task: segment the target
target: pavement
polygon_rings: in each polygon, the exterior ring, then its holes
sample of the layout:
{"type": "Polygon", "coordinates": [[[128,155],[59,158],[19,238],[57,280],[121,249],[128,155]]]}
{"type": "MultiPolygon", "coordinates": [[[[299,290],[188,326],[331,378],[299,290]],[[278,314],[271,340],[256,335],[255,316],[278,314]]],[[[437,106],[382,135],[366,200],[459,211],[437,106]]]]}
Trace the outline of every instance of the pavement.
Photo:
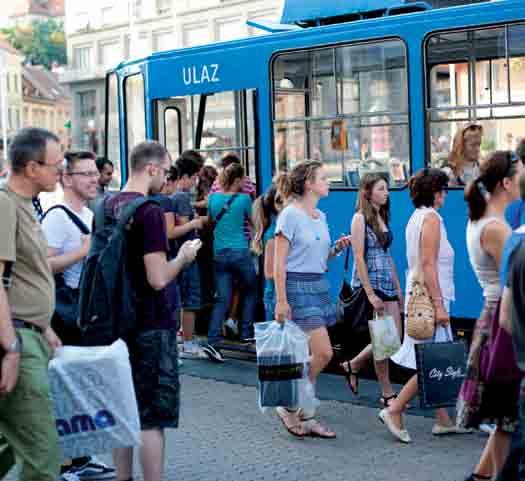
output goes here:
{"type": "MultiPolygon", "coordinates": [[[[334,429],[338,436],[336,440],[297,439],[286,433],[273,411],[262,413],[257,406],[256,365],[252,362],[230,360],[221,365],[205,361],[184,360],[181,375],[182,393],[181,424],[178,430],[167,430],[166,467],[165,481],[430,481],[463,481],[478,459],[487,437],[481,433],[437,438],[431,435],[433,420],[430,413],[424,413],[413,407],[404,422],[414,441],[411,445],[403,445],[395,441],[377,419],[378,405],[378,383],[366,379],[360,381],[360,397],[354,397],[347,388],[343,377],[331,374],[321,374],[318,392],[322,402],[319,412],[321,420],[334,429]]],[[[134,481],[142,480],[138,464],[134,481]]],[[[106,461],[111,461],[110,456],[100,456],[106,461]]],[[[7,479],[12,481],[16,478],[11,474],[7,479]]]]}

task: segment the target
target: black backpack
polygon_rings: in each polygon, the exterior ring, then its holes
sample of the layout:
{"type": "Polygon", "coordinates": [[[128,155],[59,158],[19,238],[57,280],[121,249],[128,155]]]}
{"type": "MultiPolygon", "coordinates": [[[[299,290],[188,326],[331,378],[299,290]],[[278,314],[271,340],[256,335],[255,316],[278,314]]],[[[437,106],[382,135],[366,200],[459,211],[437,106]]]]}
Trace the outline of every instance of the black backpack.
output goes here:
{"type": "Polygon", "coordinates": [[[81,276],[78,324],[82,332],[82,344],[87,346],[108,345],[120,338],[128,342],[137,328],[137,293],[132,284],[127,263],[128,255],[128,235],[131,221],[137,210],[146,203],[159,203],[144,197],[138,198],[122,208],[118,218],[106,213],[107,196],[96,205],[94,229],[92,235],[90,252],[88,256],[81,276]]]}

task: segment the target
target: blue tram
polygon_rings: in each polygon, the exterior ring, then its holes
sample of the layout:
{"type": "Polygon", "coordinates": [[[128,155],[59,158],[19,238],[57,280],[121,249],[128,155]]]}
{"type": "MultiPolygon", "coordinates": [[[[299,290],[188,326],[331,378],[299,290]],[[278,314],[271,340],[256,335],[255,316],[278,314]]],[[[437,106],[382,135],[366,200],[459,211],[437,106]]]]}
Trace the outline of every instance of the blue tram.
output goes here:
{"type": "MultiPolygon", "coordinates": [[[[412,210],[407,187],[409,175],[426,166],[441,166],[446,159],[456,130],[472,122],[483,126],[482,154],[497,149],[511,149],[525,132],[525,1],[503,0],[432,10],[425,2],[404,3],[400,0],[358,0],[354,2],[287,0],[281,24],[258,25],[268,31],[266,35],[197,47],[156,53],[146,58],[123,63],[107,74],[106,152],[109,159],[121,159],[121,178],[126,180],[128,151],[141,139],[159,139],[175,158],[183,149],[199,149],[209,162],[216,162],[226,151],[238,153],[261,193],[277,172],[305,159],[322,159],[330,171],[331,194],[320,206],[327,214],[333,238],[348,230],[354,208],[359,177],[370,171],[384,172],[390,183],[394,238],[393,253],[402,281],[406,267],[404,228],[412,210]]],[[[465,241],[466,211],[462,189],[452,189],[442,213],[455,251],[456,299],[451,312],[467,328],[480,312],[482,295],[468,261],[465,241]]],[[[330,274],[334,296],[343,274],[343,261],[339,259],[332,264],[330,274]]]]}

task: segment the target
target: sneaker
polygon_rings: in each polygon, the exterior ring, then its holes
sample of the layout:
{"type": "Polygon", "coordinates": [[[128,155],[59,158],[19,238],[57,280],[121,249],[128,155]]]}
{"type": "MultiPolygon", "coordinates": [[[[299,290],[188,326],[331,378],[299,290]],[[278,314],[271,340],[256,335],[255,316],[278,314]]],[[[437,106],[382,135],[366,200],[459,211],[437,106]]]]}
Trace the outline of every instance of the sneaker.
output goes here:
{"type": "Polygon", "coordinates": [[[438,424],[435,424],[432,429],[432,434],[435,436],[447,435],[460,434],[471,434],[473,431],[470,429],[459,427],[455,425],[446,426],[438,424]]]}
{"type": "Polygon", "coordinates": [[[194,342],[188,342],[184,344],[183,348],[180,352],[180,357],[184,359],[208,359],[208,355],[204,351],[201,346],[194,342]]]}
{"type": "Polygon", "coordinates": [[[233,336],[237,337],[239,334],[238,322],[233,319],[229,318],[224,322],[224,326],[228,332],[229,331],[233,336]]]}
{"type": "Polygon", "coordinates": [[[202,346],[202,348],[203,352],[207,355],[209,359],[215,362],[220,363],[224,363],[225,361],[220,351],[209,344],[206,344],[202,346]]]}
{"type": "MultiPolygon", "coordinates": [[[[116,475],[116,470],[110,467],[93,457],[84,466],[76,467],[73,466],[68,472],[74,474],[81,481],[87,481],[115,479],[116,475]]],[[[72,480],[66,480],[69,481],[74,481],[72,480]]]]}
{"type": "Polygon", "coordinates": [[[490,424],[484,423],[479,425],[479,430],[489,435],[491,435],[496,429],[496,425],[494,424],[490,424]]]}
{"type": "Polygon", "coordinates": [[[79,477],[75,474],[69,471],[62,473],[58,479],[60,480],[58,481],[81,481],[79,477]]]}

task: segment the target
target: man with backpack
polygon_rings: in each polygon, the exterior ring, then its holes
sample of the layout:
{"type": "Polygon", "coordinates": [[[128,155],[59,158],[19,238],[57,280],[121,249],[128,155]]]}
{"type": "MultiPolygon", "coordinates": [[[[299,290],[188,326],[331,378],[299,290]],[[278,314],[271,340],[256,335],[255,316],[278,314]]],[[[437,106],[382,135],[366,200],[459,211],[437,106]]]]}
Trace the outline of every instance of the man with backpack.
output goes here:
{"type": "Polygon", "coordinates": [[[47,258],[47,243],[35,214],[32,201],[40,192],[54,192],[62,162],[59,140],[53,133],[37,128],[27,128],[21,130],[13,139],[9,147],[9,157],[11,173],[6,186],[0,193],[0,217],[2,224],[2,234],[0,238],[0,273],[3,281],[0,285],[0,356],[1,360],[0,383],[0,479],[4,477],[17,460],[21,463],[20,480],[56,481],[59,475],[60,457],[58,438],[50,395],[48,375],[48,363],[52,352],[62,344],[49,324],[54,310],[54,287],[53,276],[47,258]]]}
{"type": "MultiPolygon", "coordinates": [[[[199,240],[184,243],[175,258],[168,262],[168,246],[164,214],[159,204],[146,196],[161,192],[170,166],[170,157],[165,148],[157,142],[143,142],[133,149],[129,157],[130,177],[123,191],[108,199],[96,208],[92,244],[81,282],[80,321],[84,336],[94,342],[108,331],[106,342],[111,342],[109,319],[113,324],[113,334],[123,338],[128,345],[142,432],[142,444],[140,448],[140,457],[145,481],[161,481],[164,462],[164,428],[177,428],[179,411],[179,390],[177,340],[177,331],[179,322],[177,310],[173,308],[170,290],[166,288],[185,266],[194,261],[200,246],[199,240]],[[99,299],[93,305],[89,299],[99,299]]],[[[132,480],[133,448],[120,448],[113,451],[119,481],[132,480]]]]}
{"type": "MultiPolygon", "coordinates": [[[[89,252],[93,214],[86,204],[96,196],[97,179],[99,175],[95,162],[95,153],[82,152],[66,152],[60,181],[64,192],[64,202],[52,207],[43,215],[42,228],[48,243],[48,256],[55,279],[55,313],[52,319],[52,327],[65,345],[82,345],[80,331],[77,325],[80,278],[85,258],[89,252]]],[[[72,479],[79,479],[85,481],[92,479],[100,480],[114,478],[116,471],[92,457],[76,458],[61,468],[63,473],[69,473],[72,479]]]]}

